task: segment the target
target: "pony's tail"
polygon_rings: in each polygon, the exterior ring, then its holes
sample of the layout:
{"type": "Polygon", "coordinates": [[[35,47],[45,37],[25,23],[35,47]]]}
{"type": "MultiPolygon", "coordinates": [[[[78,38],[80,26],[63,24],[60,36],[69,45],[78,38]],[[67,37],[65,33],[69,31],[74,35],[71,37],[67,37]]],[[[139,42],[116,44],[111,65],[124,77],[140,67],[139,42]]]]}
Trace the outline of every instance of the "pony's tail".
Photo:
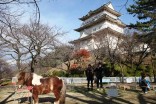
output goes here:
{"type": "Polygon", "coordinates": [[[64,81],[62,79],[62,87],[60,95],[60,100],[59,98],[60,104],[65,104],[66,91],[66,85],[64,81]]]}

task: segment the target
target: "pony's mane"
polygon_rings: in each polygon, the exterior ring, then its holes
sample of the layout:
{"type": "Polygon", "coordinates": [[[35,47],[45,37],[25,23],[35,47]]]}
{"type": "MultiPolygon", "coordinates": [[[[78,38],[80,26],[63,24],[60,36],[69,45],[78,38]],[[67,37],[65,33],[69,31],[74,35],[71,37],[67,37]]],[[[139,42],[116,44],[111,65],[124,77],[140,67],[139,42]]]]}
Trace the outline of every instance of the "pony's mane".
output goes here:
{"type": "Polygon", "coordinates": [[[32,77],[32,76],[31,72],[20,71],[22,72],[18,73],[20,74],[24,73],[25,75],[25,79],[28,79],[32,77]]]}

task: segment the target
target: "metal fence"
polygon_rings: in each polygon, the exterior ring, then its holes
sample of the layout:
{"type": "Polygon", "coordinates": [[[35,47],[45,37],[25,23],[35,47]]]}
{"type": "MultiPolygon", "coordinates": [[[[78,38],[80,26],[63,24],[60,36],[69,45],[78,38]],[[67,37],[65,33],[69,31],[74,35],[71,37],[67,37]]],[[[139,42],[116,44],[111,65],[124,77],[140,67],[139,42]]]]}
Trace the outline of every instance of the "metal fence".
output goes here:
{"type": "MultiPolygon", "coordinates": [[[[62,77],[62,79],[64,79],[67,84],[76,84],[87,83],[87,81],[85,77],[79,78],[81,77],[62,77]]],[[[103,77],[102,82],[107,83],[113,83],[118,82],[118,83],[122,81],[121,77],[103,77]]],[[[124,77],[124,82],[126,83],[130,83],[137,82],[138,84],[139,80],[140,77],[124,77]]],[[[146,77],[147,80],[151,82],[155,81],[154,80],[154,78],[152,77],[146,77]]]]}

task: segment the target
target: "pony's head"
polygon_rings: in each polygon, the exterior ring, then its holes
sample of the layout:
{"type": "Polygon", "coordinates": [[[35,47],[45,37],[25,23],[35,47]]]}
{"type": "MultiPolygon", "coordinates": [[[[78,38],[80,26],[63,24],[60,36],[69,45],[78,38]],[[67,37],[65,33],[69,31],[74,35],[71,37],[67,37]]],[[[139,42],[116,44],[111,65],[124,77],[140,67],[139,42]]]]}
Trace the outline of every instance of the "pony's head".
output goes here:
{"type": "Polygon", "coordinates": [[[15,84],[19,85],[20,88],[23,84],[24,86],[25,80],[25,74],[27,73],[23,72],[19,72],[19,74],[18,72],[16,76],[17,80],[17,83],[15,84]]]}
{"type": "Polygon", "coordinates": [[[22,71],[18,73],[17,72],[16,78],[17,76],[17,83],[15,84],[20,85],[27,85],[25,84],[29,83],[29,79],[31,79],[31,73],[27,73],[27,72],[22,71]]]}

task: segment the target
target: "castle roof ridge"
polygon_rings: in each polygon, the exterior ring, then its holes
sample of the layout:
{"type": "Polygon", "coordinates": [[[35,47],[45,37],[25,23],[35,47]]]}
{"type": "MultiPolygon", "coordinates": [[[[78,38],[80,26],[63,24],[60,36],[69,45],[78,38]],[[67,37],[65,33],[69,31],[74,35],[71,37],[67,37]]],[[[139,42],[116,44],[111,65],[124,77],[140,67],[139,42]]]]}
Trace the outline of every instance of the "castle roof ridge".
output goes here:
{"type": "Polygon", "coordinates": [[[83,21],[98,13],[104,10],[106,10],[115,15],[119,17],[120,16],[122,15],[118,12],[107,6],[112,3],[110,2],[107,3],[98,8],[94,10],[91,10],[88,12],[89,13],[84,16],[80,18],[79,19],[83,21]]]}

